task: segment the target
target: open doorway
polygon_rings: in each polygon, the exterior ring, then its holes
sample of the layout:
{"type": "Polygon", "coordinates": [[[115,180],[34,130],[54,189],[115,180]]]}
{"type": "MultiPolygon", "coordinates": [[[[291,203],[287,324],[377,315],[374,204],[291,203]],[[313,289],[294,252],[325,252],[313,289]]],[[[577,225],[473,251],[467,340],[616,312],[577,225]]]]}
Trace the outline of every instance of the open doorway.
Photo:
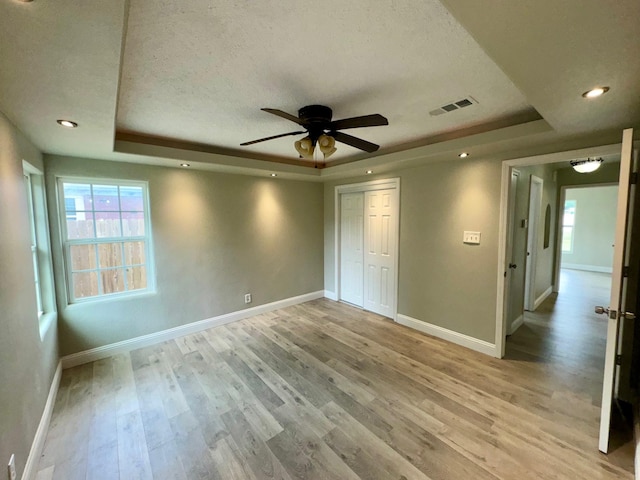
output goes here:
{"type": "MultiPolygon", "coordinates": [[[[524,194],[520,195],[523,200],[512,207],[515,211],[513,218],[507,215],[508,209],[503,209],[503,219],[511,218],[512,231],[504,241],[504,258],[517,265],[514,269],[501,264],[501,274],[505,271],[502,287],[507,292],[504,297],[503,312],[508,312],[498,324],[496,342],[507,359],[532,363],[532,371],[547,377],[549,390],[565,397],[565,404],[556,405],[559,422],[576,416],[576,421],[582,421],[586,418],[598,418],[602,396],[607,330],[607,318],[594,313],[594,305],[608,305],[611,290],[610,267],[596,258],[603,253],[601,243],[598,252],[592,252],[592,257],[581,257],[578,243],[580,236],[577,222],[580,203],[587,220],[581,222],[580,228],[592,221],[605,229],[604,216],[615,224],[616,205],[608,212],[595,212],[585,199],[573,194],[596,184],[616,184],[619,174],[619,165],[616,161],[616,156],[612,151],[599,171],[588,174],[578,174],[567,164],[570,157],[560,162],[562,154],[510,162],[509,168],[503,169],[503,185],[507,185],[513,169],[517,169],[524,194]],[[529,302],[525,302],[525,280],[527,276],[527,239],[531,220],[528,216],[529,186],[534,175],[543,179],[545,192],[550,187],[556,194],[544,194],[538,220],[540,228],[534,242],[539,258],[532,280],[533,293],[529,302]],[[566,255],[562,258],[563,242],[566,255]],[[548,211],[552,218],[547,222],[548,211]]],[[[633,449],[632,445],[625,443],[626,438],[623,434],[618,441],[612,440],[612,461],[618,453],[623,458],[631,458],[624,449],[633,449]]],[[[612,239],[604,240],[607,244],[604,254],[612,255],[612,239]]],[[[509,191],[503,188],[503,206],[509,198],[509,191]]],[[[587,241],[602,241],[591,234],[587,235],[587,241]]],[[[502,233],[507,236],[508,224],[504,221],[502,233]]],[[[592,424],[593,437],[597,438],[596,424],[592,424]]],[[[590,152],[584,151],[583,156],[595,156],[590,152]]],[[[578,156],[576,152],[566,153],[578,156]]]]}
{"type": "Polygon", "coordinates": [[[558,277],[563,270],[570,270],[600,273],[610,276],[613,266],[613,250],[615,239],[615,215],[617,207],[618,187],[617,183],[606,183],[608,184],[560,186],[560,195],[558,231],[560,235],[558,244],[559,248],[556,254],[556,285],[561,284],[558,277]]]}
{"type": "MultiPolygon", "coordinates": [[[[599,171],[588,174],[580,174],[574,171],[567,161],[543,163],[527,165],[522,162],[509,170],[511,181],[508,201],[509,231],[505,233],[505,258],[509,258],[509,276],[505,275],[504,323],[500,339],[495,339],[498,345],[522,326],[528,313],[535,314],[547,299],[554,299],[561,290],[568,292],[569,288],[562,289],[562,269],[610,274],[613,255],[613,237],[615,226],[617,183],[619,172],[619,158],[611,154],[599,171]]],[[[593,300],[588,303],[593,308],[593,300]]]]}

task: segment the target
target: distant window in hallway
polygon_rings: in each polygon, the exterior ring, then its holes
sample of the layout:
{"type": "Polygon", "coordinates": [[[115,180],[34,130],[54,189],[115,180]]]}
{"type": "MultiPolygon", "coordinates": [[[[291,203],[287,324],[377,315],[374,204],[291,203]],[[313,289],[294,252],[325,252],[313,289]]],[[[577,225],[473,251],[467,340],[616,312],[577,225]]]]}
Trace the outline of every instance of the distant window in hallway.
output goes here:
{"type": "Polygon", "coordinates": [[[570,254],[573,250],[573,245],[576,207],[576,200],[566,200],[564,206],[563,223],[562,246],[562,251],[570,254]]]}

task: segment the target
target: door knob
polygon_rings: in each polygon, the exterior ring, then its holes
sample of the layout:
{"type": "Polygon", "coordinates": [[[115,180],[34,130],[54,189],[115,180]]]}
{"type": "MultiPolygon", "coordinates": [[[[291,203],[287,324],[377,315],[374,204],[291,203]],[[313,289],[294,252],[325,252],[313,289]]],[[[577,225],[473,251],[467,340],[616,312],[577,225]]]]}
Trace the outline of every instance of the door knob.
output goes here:
{"type": "Polygon", "coordinates": [[[611,319],[622,318],[630,320],[636,320],[636,315],[632,312],[620,312],[618,317],[618,312],[614,310],[612,311],[608,308],[600,306],[596,306],[594,311],[598,314],[607,314],[611,319]]]}
{"type": "Polygon", "coordinates": [[[510,262],[508,267],[511,269],[516,269],[517,267],[517,265],[512,263],[511,264],[510,262]]]}

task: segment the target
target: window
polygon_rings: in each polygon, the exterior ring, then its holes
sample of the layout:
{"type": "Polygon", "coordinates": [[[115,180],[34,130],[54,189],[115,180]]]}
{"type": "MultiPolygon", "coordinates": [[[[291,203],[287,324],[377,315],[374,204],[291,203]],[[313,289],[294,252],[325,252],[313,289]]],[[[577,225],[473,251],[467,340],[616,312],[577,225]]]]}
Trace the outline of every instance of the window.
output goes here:
{"type": "Polygon", "coordinates": [[[30,246],[34,276],[34,285],[36,297],[36,306],[39,323],[41,340],[43,339],[49,327],[55,319],[55,309],[56,311],[51,252],[49,241],[49,230],[47,220],[47,213],[44,176],[41,171],[23,159],[23,171],[27,201],[29,226],[30,230],[30,246]]]}
{"type": "Polygon", "coordinates": [[[576,200],[566,200],[564,207],[563,222],[562,245],[562,252],[569,253],[573,253],[573,246],[575,222],[576,206],[576,200]]]}
{"type": "Polygon", "coordinates": [[[74,302],[92,298],[146,291],[151,290],[150,273],[150,229],[146,183],[121,181],[91,181],[75,179],[59,179],[63,210],[63,233],[70,301],[74,302]]]}
{"type": "Polygon", "coordinates": [[[43,313],[42,293],[40,278],[40,273],[38,244],[36,232],[36,217],[34,197],[34,191],[32,178],[32,174],[25,170],[24,175],[25,184],[27,195],[30,230],[30,238],[32,261],[34,272],[35,288],[38,314],[40,317],[43,313]]]}
{"type": "Polygon", "coordinates": [[[76,218],[76,199],[74,198],[65,198],[65,208],[66,216],[67,220],[75,220],[76,218]]]}

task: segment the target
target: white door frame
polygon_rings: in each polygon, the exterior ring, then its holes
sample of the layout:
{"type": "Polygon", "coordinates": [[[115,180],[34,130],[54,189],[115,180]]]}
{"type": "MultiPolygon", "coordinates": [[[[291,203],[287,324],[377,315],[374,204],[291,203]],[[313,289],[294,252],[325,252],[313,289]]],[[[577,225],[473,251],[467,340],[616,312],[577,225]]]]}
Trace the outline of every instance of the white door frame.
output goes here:
{"type": "Polygon", "coordinates": [[[524,309],[528,311],[534,311],[536,299],[535,296],[536,271],[538,243],[539,229],[544,183],[543,179],[531,174],[530,178],[529,193],[527,241],[525,263],[525,279],[524,302],[524,309]],[[534,193],[537,190],[539,196],[536,201],[534,193]]]}
{"type": "Polygon", "coordinates": [[[341,235],[340,226],[341,222],[340,195],[344,193],[350,193],[370,191],[390,189],[396,189],[397,193],[397,200],[394,213],[397,219],[395,223],[396,231],[395,233],[396,245],[393,262],[394,266],[394,280],[395,286],[393,294],[393,320],[397,322],[398,276],[399,241],[400,209],[400,177],[381,179],[352,184],[340,185],[336,186],[334,192],[334,250],[335,254],[334,265],[334,279],[337,299],[341,298],[340,271],[340,233],[341,235]]]}
{"type": "Polygon", "coordinates": [[[508,266],[506,238],[509,227],[508,209],[509,201],[509,188],[512,168],[546,164],[566,161],[567,163],[573,159],[597,156],[619,155],[621,147],[621,143],[609,145],[528,157],[504,161],[502,162],[501,195],[499,217],[498,255],[497,268],[496,324],[495,333],[495,357],[500,358],[504,357],[506,344],[505,340],[506,334],[506,324],[505,315],[507,314],[504,303],[505,293],[505,278],[504,274],[508,266]]]}

